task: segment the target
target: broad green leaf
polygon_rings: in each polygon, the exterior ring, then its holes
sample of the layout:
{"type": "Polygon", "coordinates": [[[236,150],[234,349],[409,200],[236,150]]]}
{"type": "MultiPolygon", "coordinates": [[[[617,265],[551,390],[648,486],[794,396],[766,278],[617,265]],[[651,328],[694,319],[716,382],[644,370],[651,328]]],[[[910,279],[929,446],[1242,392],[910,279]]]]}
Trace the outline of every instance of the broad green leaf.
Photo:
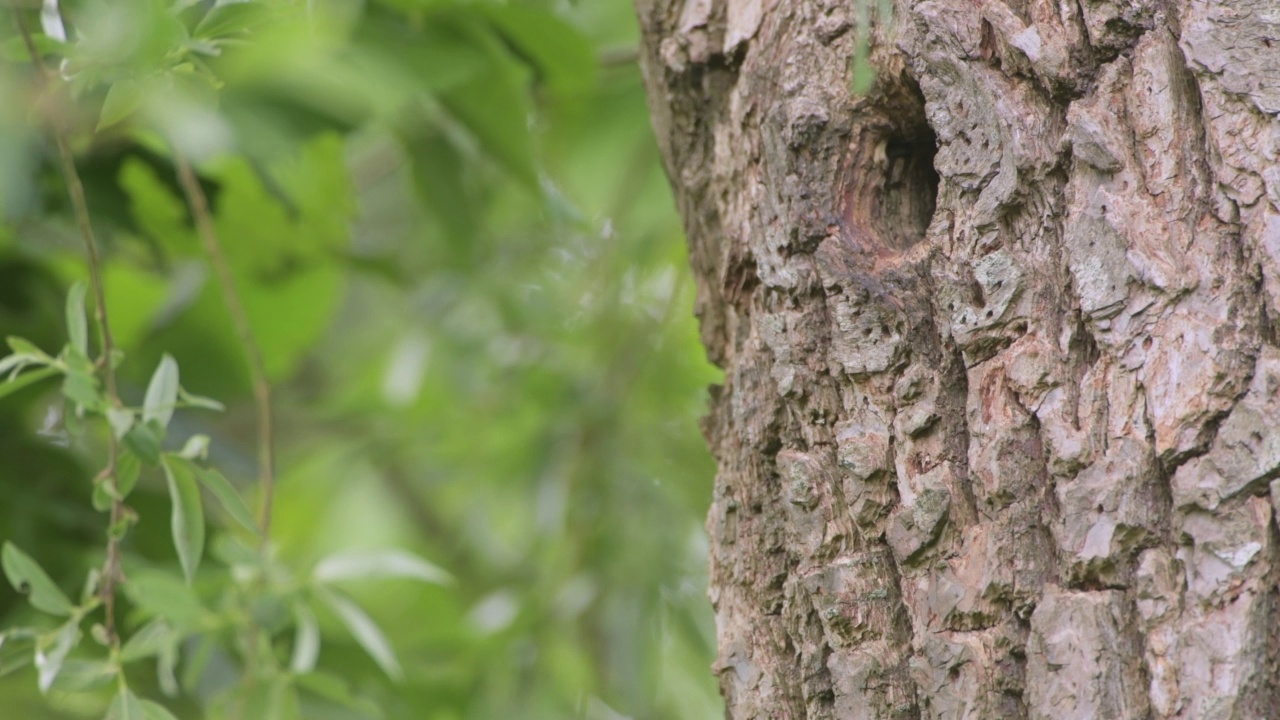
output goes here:
{"type": "Polygon", "coordinates": [[[133,113],[141,106],[146,97],[147,88],[145,84],[135,79],[127,78],[116,81],[112,84],[106,95],[95,131],[100,131],[119,122],[133,113]]]}
{"type": "Polygon", "coordinates": [[[177,402],[179,383],[179,369],[175,360],[166,353],[162,358],[149,383],[144,400],[143,418],[147,421],[157,421],[162,428],[167,427],[172,417],[177,402]]]}
{"type": "Polygon", "coordinates": [[[10,381],[6,382],[0,383],[0,398],[4,397],[57,374],[57,370],[53,368],[43,368],[25,373],[10,381]]]}
{"type": "Polygon", "coordinates": [[[390,677],[397,680],[402,677],[402,671],[389,642],[375,622],[354,602],[332,591],[321,590],[316,593],[339,618],[358,643],[383,670],[390,677]]]}
{"type": "Polygon", "coordinates": [[[411,553],[401,550],[390,549],[386,550],[359,550],[336,553],[321,560],[313,570],[313,578],[322,584],[346,580],[397,578],[413,579],[428,583],[443,584],[451,582],[451,576],[446,571],[411,553]]]}
{"type": "Polygon", "coordinates": [[[315,614],[305,605],[300,603],[295,605],[293,611],[295,622],[295,639],[290,664],[290,670],[296,674],[305,674],[314,670],[320,651],[321,638],[319,626],[315,614]]]}
{"type": "Polygon", "coordinates": [[[126,687],[122,687],[115,697],[108,711],[106,720],[146,720],[146,711],[141,700],[126,687]]]}
{"type": "Polygon", "coordinates": [[[192,582],[199,565],[205,541],[205,525],[199,489],[186,461],[173,462],[171,457],[162,461],[172,505],[171,527],[174,544],[188,584],[192,582]]]}
{"type": "Polygon", "coordinates": [[[126,663],[134,661],[157,654],[166,646],[174,643],[180,638],[169,625],[163,619],[157,618],[151,621],[135,632],[125,643],[121,651],[121,660],[126,663]]]}
{"type": "Polygon", "coordinates": [[[42,693],[47,693],[57,678],[69,653],[79,642],[81,635],[77,622],[69,621],[51,638],[38,641],[34,661],[38,676],[38,687],[42,693]]]}
{"type": "Polygon", "coordinates": [[[143,700],[142,704],[145,720],[177,720],[177,718],[168,710],[163,706],[150,700],[143,700]]]}
{"type": "Polygon", "coordinates": [[[86,293],[86,286],[80,281],[71,286],[67,296],[66,309],[66,317],[68,336],[70,345],[84,355],[88,355],[88,333],[84,302],[86,293]]]}
{"type": "Polygon", "coordinates": [[[199,627],[206,613],[194,591],[172,574],[157,571],[145,570],[131,573],[129,581],[122,586],[130,601],[147,615],[162,618],[177,630],[199,627]]]}
{"type": "Polygon", "coordinates": [[[47,613],[60,616],[70,615],[73,609],[71,601],[45,572],[36,561],[11,543],[6,542],[0,552],[0,557],[6,577],[17,591],[26,595],[33,607],[47,613]]]}
{"type": "Polygon", "coordinates": [[[526,4],[485,4],[479,6],[492,23],[520,54],[536,65],[540,75],[553,92],[568,94],[589,90],[595,78],[596,66],[596,54],[591,42],[583,33],[550,11],[526,4]]]}
{"type": "Polygon", "coordinates": [[[62,387],[62,394],[77,405],[90,410],[97,410],[105,404],[99,392],[99,384],[97,378],[88,373],[77,370],[68,369],[62,387]]]}

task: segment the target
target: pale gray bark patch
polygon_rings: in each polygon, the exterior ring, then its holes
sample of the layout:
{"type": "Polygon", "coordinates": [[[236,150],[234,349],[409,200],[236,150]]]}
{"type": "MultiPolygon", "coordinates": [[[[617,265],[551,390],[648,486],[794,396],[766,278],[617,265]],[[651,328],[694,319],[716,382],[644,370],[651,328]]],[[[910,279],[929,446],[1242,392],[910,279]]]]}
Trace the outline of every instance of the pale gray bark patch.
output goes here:
{"type": "Polygon", "coordinates": [[[711,586],[720,646],[716,667],[731,718],[1280,718],[1280,202],[1280,11],[1273,0],[896,0],[891,18],[854,0],[638,0],[652,117],[689,239],[703,342],[725,373],[703,428],[720,466],[710,516],[711,586]],[[877,79],[865,95],[852,92],[862,39],[877,79]]]}

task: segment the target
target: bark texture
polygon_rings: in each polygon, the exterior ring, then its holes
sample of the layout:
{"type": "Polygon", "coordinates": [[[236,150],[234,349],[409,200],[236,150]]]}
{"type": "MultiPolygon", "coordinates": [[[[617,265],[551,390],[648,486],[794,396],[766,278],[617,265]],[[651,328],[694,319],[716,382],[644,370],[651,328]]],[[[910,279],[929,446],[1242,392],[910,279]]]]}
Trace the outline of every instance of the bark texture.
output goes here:
{"type": "Polygon", "coordinates": [[[866,9],[874,0],[640,0],[644,66],[654,122],[689,237],[704,343],[725,374],[704,427],[720,467],[708,523],[719,640],[718,674],[731,718],[1280,718],[1280,343],[1280,2],[1269,0],[906,0],[866,9]],[[873,70],[874,82],[855,93],[859,62],[873,70]]]}

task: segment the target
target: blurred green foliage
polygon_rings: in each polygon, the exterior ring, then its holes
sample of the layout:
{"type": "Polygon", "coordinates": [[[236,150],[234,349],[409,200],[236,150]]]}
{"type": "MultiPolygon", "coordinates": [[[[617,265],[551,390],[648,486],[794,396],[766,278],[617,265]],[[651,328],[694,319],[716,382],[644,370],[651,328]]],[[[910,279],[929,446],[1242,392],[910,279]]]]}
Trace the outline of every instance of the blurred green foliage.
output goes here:
{"type": "MultiPolygon", "coordinates": [[[[49,130],[70,137],[105,257],[104,282],[116,343],[125,350],[121,395],[137,404],[163,354],[177,359],[185,389],[226,402],[226,413],[178,410],[175,439],[198,432],[213,436],[210,460],[245,493],[253,494],[255,436],[248,370],[175,177],[173,147],[193,158],[276,390],[280,475],[273,535],[281,559],[303,568],[338,550],[404,548],[432,560],[457,578],[449,587],[398,581],[343,585],[390,636],[404,679],[390,680],[331,615],[320,614],[321,665],[368,703],[320,703],[336,687],[324,676],[294,678],[304,718],[494,719],[499,718],[711,718],[723,715],[709,668],[715,642],[705,595],[703,517],[714,471],[696,427],[706,385],[717,377],[698,347],[680,230],[650,131],[639,71],[625,56],[638,41],[628,0],[473,2],[462,0],[310,0],[306,3],[76,0],[6,10],[0,22],[0,212],[0,336],[21,335],[52,354],[67,340],[62,298],[87,271],[49,130]],[[43,89],[16,27],[26,21],[58,82],[43,89]]],[[[102,560],[106,522],[89,504],[106,434],[82,431],[50,381],[0,399],[0,537],[30,552],[69,595],[102,560]]],[[[142,517],[124,546],[130,581],[177,569],[164,476],[148,470],[128,502],[142,517]]],[[[40,692],[29,667],[0,678],[0,718],[101,718],[112,693],[40,692]]],[[[208,696],[236,673],[224,656],[200,665],[189,643],[177,668],[199,673],[169,706],[181,718],[208,717],[208,696]]],[[[41,623],[24,598],[0,587],[0,627],[41,623]]],[[[135,590],[122,601],[125,627],[136,629],[146,615],[147,593],[135,590]]],[[[129,682],[154,690],[158,678],[145,666],[129,682]]],[[[212,546],[233,521],[214,513],[212,546]]]]}

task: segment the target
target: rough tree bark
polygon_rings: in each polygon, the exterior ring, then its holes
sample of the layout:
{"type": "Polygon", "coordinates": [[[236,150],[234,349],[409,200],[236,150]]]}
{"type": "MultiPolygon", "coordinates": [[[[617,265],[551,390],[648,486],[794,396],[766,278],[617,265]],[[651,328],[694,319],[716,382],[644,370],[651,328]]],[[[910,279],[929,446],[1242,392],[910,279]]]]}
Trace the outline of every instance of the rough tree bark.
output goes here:
{"type": "Polygon", "coordinates": [[[1280,479],[1280,1],[1267,0],[898,0],[891,8],[859,8],[866,0],[640,0],[644,66],[654,122],[689,237],[704,343],[725,374],[704,429],[720,466],[710,515],[712,599],[718,619],[718,673],[730,718],[1280,718],[1280,479]],[[860,37],[875,79],[863,93],[853,90],[860,37]]]}

